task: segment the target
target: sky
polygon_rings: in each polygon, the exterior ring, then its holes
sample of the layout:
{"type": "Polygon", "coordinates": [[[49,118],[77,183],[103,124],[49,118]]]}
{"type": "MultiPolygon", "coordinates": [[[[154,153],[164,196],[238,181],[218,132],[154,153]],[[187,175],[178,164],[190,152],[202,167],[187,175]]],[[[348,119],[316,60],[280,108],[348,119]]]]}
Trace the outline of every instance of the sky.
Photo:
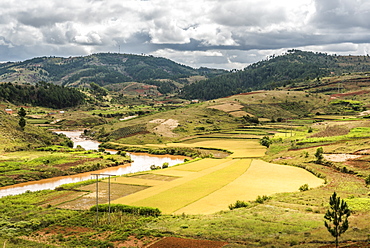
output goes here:
{"type": "Polygon", "coordinates": [[[0,62],[21,61],[35,57],[50,56],[81,56],[103,52],[153,55],[170,59],[178,63],[196,68],[203,67],[226,69],[240,69],[273,55],[280,55],[290,49],[295,49],[341,55],[367,55],[370,51],[370,1],[366,0],[188,0],[181,1],[172,0],[21,0],[0,1],[0,62]]]}

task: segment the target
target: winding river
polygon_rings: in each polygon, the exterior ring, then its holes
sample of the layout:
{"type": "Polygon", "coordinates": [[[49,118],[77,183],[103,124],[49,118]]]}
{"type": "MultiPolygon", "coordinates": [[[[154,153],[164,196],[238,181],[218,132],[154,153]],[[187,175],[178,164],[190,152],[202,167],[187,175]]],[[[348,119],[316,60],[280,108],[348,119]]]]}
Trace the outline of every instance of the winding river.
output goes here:
{"type": "MultiPolygon", "coordinates": [[[[0,188],[0,197],[11,195],[21,194],[27,191],[35,191],[49,189],[54,189],[59,186],[65,184],[79,182],[95,178],[90,174],[102,174],[121,175],[150,170],[150,165],[162,166],[163,163],[168,162],[170,167],[183,162],[185,157],[181,156],[163,155],[153,155],[142,153],[130,153],[131,160],[133,160],[132,164],[128,164],[96,171],[83,173],[69,176],[57,177],[35,181],[28,182],[0,188]]],[[[63,133],[67,136],[70,137],[73,142],[75,147],[79,145],[87,150],[97,150],[100,143],[96,141],[84,139],[80,137],[82,132],[80,131],[54,131],[57,133],[63,133]]]]}

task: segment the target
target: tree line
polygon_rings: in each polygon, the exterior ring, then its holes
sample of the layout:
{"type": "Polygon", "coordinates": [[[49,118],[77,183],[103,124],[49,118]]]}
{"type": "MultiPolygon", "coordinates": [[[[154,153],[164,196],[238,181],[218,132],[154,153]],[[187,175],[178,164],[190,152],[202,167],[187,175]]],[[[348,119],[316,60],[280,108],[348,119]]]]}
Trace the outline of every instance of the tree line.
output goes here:
{"type": "Polygon", "coordinates": [[[58,109],[78,106],[85,102],[85,95],[76,89],[72,88],[67,88],[65,87],[44,82],[40,82],[35,85],[22,85],[10,83],[6,83],[0,84],[0,100],[10,102],[19,105],[28,104],[58,109]]]}
{"type": "Polygon", "coordinates": [[[307,80],[317,79],[329,75],[333,72],[339,75],[344,72],[359,71],[366,71],[370,70],[370,57],[366,56],[356,56],[358,57],[329,55],[322,53],[316,53],[297,50],[289,50],[288,53],[280,56],[272,56],[268,59],[253,64],[241,70],[234,70],[230,73],[215,77],[184,86],[182,96],[188,99],[198,99],[209,100],[246,92],[257,90],[270,90],[282,86],[290,85],[296,82],[301,82],[307,80]]]}

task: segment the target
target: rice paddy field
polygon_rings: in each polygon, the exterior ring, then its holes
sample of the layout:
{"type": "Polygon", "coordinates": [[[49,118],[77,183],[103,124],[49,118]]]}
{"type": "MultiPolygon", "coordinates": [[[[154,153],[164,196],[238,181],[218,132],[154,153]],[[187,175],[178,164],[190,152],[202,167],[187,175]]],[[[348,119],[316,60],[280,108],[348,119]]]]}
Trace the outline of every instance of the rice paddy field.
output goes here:
{"type": "Polygon", "coordinates": [[[233,153],[228,158],[255,158],[264,156],[266,148],[260,144],[258,139],[243,139],[223,138],[225,139],[219,138],[197,138],[193,139],[180,143],[172,143],[167,146],[175,146],[198,147],[224,149],[229,151],[233,153]]]}
{"type": "MultiPolygon", "coordinates": [[[[229,157],[222,159],[216,159],[208,158],[182,164],[165,169],[155,170],[118,177],[111,179],[110,193],[108,190],[108,180],[99,181],[99,204],[107,203],[109,192],[112,203],[159,208],[164,214],[211,214],[228,209],[229,204],[238,200],[251,201],[260,196],[284,192],[296,192],[302,184],[307,184],[313,188],[323,184],[324,180],[318,178],[306,170],[296,167],[264,162],[258,158],[265,154],[266,148],[260,145],[258,140],[226,138],[197,138],[180,143],[167,144],[170,146],[181,146],[225,149],[232,153],[229,157]]],[[[84,210],[96,204],[96,188],[95,184],[78,187],[79,192],[72,192],[68,195],[54,199],[48,203],[66,209],[84,210]]]]}
{"type": "MultiPolygon", "coordinates": [[[[201,161],[147,173],[150,174],[171,176],[179,178],[170,181],[162,182],[154,185],[151,179],[134,182],[153,186],[133,194],[114,200],[113,203],[141,206],[155,207],[160,209],[165,213],[169,214],[173,213],[178,214],[209,214],[228,209],[229,204],[237,200],[242,200],[246,201],[253,200],[260,195],[270,195],[276,193],[297,191],[300,186],[307,183],[312,187],[317,187],[323,184],[323,180],[302,169],[294,167],[281,165],[277,165],[253,159],[206,159],[201,161]]],[[[120,178],[119,183],[129,184],[133,182],[131,177],[120,178]]]]}

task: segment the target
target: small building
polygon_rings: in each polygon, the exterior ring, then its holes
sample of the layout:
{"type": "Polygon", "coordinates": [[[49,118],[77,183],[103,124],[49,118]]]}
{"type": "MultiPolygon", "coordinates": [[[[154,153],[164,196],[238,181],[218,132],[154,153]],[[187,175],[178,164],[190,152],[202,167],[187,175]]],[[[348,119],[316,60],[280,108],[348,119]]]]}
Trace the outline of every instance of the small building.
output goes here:
{"type": "Polygon", "coordinates": [[[5,112],[12,115],[13,114],[13,110],[11,109],[5,109],[5,112]]]}

